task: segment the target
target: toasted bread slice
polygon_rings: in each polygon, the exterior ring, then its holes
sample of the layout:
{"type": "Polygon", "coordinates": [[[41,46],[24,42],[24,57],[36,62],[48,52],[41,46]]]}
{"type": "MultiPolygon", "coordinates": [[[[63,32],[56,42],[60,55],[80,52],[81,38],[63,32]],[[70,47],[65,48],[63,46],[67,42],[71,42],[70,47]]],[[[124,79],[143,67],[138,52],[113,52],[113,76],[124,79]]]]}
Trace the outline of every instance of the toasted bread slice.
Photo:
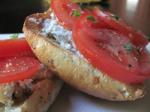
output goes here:
{"type": "Polygon", "coordinates": [[[51,104],[53,103],[60,90],[62,85],[62,81],[54,76],[52,72],[46,68],[46,69],[44,68],[40,73],[41,77],[42,77],[33,84],[33,91],[31,95],[27,98],[23,100],[13,104],[13,105],[6,105],[1,103],[0,106],[0,112],[46,112],[51,104]],[[41,75],[45,75],[49,77],[44,77],[41,75]]]}
{"type": "Polygon", "coordinates": [[[23,29],[26,39],[31,47],[33,51],[37,56],[41,62],[48,66],[49,68],[57,73],[57,75],[67,83],[80,90],[88,94],[101,98],[114,101],[130,101],[138,99],[144,96],[144,88],[143,84],[131,85],[120,82],[111,78],[106,74],[103,73],[95,68],[89,63],[85,60],[80,57],[75,55],[71,52],[60,47],[60,46],[55,40],[52,36],[45,36],[41,34],[44,19],[50,19],[50,13],[48,10],[47,12],[40,14],[41,13],[34,14],[26,18],[23,29]]]}

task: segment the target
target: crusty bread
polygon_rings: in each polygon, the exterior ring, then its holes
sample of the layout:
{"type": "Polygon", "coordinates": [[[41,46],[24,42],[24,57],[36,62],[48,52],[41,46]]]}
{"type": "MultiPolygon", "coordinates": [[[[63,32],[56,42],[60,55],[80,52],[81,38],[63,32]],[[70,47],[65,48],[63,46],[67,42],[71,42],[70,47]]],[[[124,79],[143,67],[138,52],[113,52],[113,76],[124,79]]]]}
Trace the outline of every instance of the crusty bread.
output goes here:
{"type": "Polygon", "coordinates": [[[80,57],[75,55],[71,52],[69,50],[65,50],[62,48],[60,46],[53,38],[45,36],[40,33],[42,29],[42,23],[44,19],[49,18],[50,12],[45,12],[47,13],[39,14],[34,14],[26,18],[23,29],[26,39],[31,47],[33,51],[37,56],[41,62],[48,66],[49,68],[57,73],[57,75],[67,83],[80,90],[88,94],[101,98],[114,101],[130,101],[138,99],[144,96],[144,88],[143,84],[134,85],[130,85],[114,80],[111,78],[106,74],[104,74],[95,68],[85,60],[80,58],[80,57]],[[35,21],[31,21],[31,18],[36,20],[36,23],[35,21]]]}
{"type": "Polygon", "coordinates": [[[62,81],[54,76],[53,74],[46,69],[43,71],[43,75],[45,75],[45,73],[48,75],[52,74],[51,76],[40,80],[34,85],[34,90],[31,96],[30,96],[22,102],[16,105],[10,106],[8,106],[0,105],[0,112],[46,112],[51,104],[53,103],[60,90],[62,85],[62,81]]]}

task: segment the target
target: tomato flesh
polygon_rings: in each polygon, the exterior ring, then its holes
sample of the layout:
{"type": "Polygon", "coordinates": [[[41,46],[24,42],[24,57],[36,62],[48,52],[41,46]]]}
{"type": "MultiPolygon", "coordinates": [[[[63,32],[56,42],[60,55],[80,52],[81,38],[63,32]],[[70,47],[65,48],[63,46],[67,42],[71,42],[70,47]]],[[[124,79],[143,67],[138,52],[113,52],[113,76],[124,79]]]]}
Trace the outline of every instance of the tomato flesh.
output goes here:
{"type": "Polygon", "coordinates": [[[72,0],[52,0],[51,3],[51,7],[54,12],[54,13],[58,19],[59,21],[65,28],[72,29],[73,25],[77,18],[78,17],[72,16],[73,9],[74,10],[76,10],[81,11],[80,7],[76,4],[72,2],[70,1],[72,0]]]}
{"type": "Polygon", "coordinates": [[[139,36],[140,40],[144,40],[143,43],[140,42],[135,44],[132,40],[136,37],[136,34],[132,36],[135,37],[132,39],[125,35],[124,31],[118,29],[115,28],[117,27],[112,26],[106,22],[99,19],[99,16],[95,16],[93,13],[92,16],[96,19],[96,23],[95,23],[91,21],[87,20],[87,17],[92,15],[86,14],[81,16],[74,26],[73,31],[73,39],[77,48],[83,54],[86,59],[88,59],[91,64],[103,72],[107,74],[113,78],[126,83],[140,83],[142,82],[149,77],[150,73],[149,66],[150,68],[150,63],[148,62],[149,56],[149,55],[146,51],[144,54],[140,53],[140,58],[136,50],[136,45],[140,45],[141,49],[145,50],[145,43],[147,43],[147,41],[143,39],[140,39],[144,37],[139,36]],[[132,47],[133,47],[132,52],[129,53],[123,46],[129,43],[131,43],[132,47]],[[144,55],[148,57],[145,59],[146,63],[138,63],[142,61],[140,61],[142,56],[141,55],[144,55]],[[145,65],[144,69],[147,69],[145,71],[141,70],[141,66],[142,66],[145,65]]]}
{"type": "Polygon", "coordinates": [[[6,57],[21,56],[34,56],[34,55],[31,49],[25,39],[8,39],[6,40],[0,40],[0,58],[6,57]]]}
{"type": "Polygon", "coordinates": [[[95,8],[93,12],[99,19],[99,21],[103,22],[113,29],[127,36],[132,42],[133,43],[138,46],[139,45],[143,45],[141,46],[148,44],[148,42],[141,33],[135,31],[130,27],[127,25],[121,20],[117,21],[117,20],[111,18],[110,15],[111,14],[105,13],[103,12],[96,8],[95,8]]]}
{"type": "Polygon", "coordinates": [[[10,58],[6,58],[0,61],[0,83],[8,83],[14,81],[22,80],[31,78],[32,76],[36,75],[36,74],[40,68],[40,64],[38,60],[32,57],[12,57],[10,58]]]}
{"type": "Polygon", "coordinates": [[[52,0],[52,9],[54,12],[60,23],[65,27],[73,30],[73,39],[75,44],[77,48],[90,63],[101,71],[107,74],[113,78],[123,82],[131,84],[140,83],[149,78],[150,74],[150,56],[148,52],[146,51],[145,47],[148,43],[148,42],[143,36],[141,33],[135,31],[121,20],[118,21],[113,18],[112,17],[111,13],[105,12],[103,12],[96,8],[92,10],[87,10],[81,11],[81,9],[77,5],[73,3],[69,0],[52,0]],[[74,9],[78,10],[82,12],[80,18],[72,17],[71,14],[74,9]]]}

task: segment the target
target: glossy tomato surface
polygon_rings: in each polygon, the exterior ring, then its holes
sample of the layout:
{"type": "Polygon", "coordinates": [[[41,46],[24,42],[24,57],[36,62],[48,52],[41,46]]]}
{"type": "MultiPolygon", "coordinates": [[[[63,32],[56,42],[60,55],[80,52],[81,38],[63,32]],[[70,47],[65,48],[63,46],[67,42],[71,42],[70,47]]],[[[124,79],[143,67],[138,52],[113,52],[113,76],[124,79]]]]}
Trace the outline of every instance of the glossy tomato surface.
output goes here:
{"type": "Polygon", "coordinates": [[[99,12],[102,14],[97,15],[94,13],[88,14],[84,14],[77,20],[73,30],[73,39],[76,45],[77,49],[83,54],[85,58],[89,60],[90,63],[101,71],[107,74],[113,78],[126,83],[140,83],[142,82],[150,76],[150,56],[147,51],[146,52],[145,46],[148,42],[147,40],[142,37],[143,36],[135,32],[130,28],[115,20],[110,17],[106,16],[103,12],[99,12]]]}
{"type": "Polygon", "coordinates": [[[54,12],[54,13],[58,19],[61,25],[62,24],[65,28],[72,29],[74,23],[79,15],[80,15],[81,11],[80,7],[76,4],[72,2],[70,1],[72,0],[52,0],[51,3],[51,7],[54,12]]]}
{"type": "Polygon", "coordinates": [[[38,60],[32,57],[13,57],[9,58],[5,58],[1,60],[0,61],[0,83],[7,83],[20,80],[28,79],[32,78],[32,76],[36,75],[36,74],[40,68],[40,64],[38,60]]]}
{"type": "Polygon", "coordinates": [[[69,0],[52,0],[52,8],[56,16],[61,24],[63,23],[64,26],[70,29],[72,29],[74,42],[77,48],[80,52],[94,67],[98,69],[102,72],[108,75],[113,78],[123,82],[131,84],[140,83],[149,78],[150,74],[150,55],[146,49],[145,47],[148,43],[148,42],[141,33],[137,32],[123,22],[121,19],[117,20],[114,17],[114,15],[108,12],[104,12],[100,10],[97,8],[95,8],[91,10],[86,9],[85,11],[81,10],[77,4],[73,3],[69,0]],[[78,18],[72,17],[71,15],[74,9],[78,10],[81,12],[78,18]]]}
{"type": "Polygon", "coordinates": [[[31,49],[28,44],[26,40],[24,39],[9,39],[5,40],[0,40],[0,58],[5,57],[21,56],[34,56],[33,51],[32,53],[31,49]]]}

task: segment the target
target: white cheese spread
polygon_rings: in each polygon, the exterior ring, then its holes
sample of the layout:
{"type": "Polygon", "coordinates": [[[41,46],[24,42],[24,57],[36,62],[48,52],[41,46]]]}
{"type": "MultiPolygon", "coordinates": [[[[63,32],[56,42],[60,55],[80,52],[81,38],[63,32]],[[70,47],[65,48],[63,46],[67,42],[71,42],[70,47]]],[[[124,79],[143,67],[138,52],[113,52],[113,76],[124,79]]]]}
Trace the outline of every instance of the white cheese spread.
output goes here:
{"type": "Polygon", "coordinates": [[[150,44],[149,42],[146,46],[146,50],[150,53],[150,44]]]}
{"type": "Polygon", "coordinates": [[[21,108],[17,107],[19,108],[7,107],[5,107],[5,112],[21,112],[22,111],[21,108]]]}
{"type": "Polygon", "coordinates": [[[51,13],[50,17],[52,18],[48,19],[45,19],[43,23],[43,28],[41,34],[46,35],[44,36],[51,35],[54,37],[61,47],[65,49],[70,51],[79,56],[81,56],[81,55],[77,49],[76,48],[74,43],[72,39],[72,31],[65,29],[63,26],[59,25],[58,21],[55,15],[53,14],[55,13],[51,13]]]}

